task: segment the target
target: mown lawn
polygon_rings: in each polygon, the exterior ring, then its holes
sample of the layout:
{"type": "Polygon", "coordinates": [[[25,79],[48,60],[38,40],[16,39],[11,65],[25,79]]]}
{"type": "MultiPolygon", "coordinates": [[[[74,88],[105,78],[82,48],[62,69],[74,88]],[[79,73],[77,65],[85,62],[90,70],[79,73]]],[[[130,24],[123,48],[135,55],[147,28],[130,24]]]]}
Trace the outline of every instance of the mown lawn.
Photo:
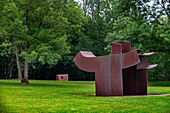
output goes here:
{"type": "MultiPolygon", "coordinates": [[[[33,113],[42,112],[88,112],[86,113],[93,112],[98,112],[96,113],[103,112],[107,113],[124,112],[129,113],[133,112],[140,113],[138,112],[153,113],[170,113],[170,95],[162,96],[151,96],[129,97],[103,97],[87,96],[90,95],[95,95],[95,81],[64,81],[42,80],[29,80],[30,84],[20,84],[20,80],[0,80],[0,112],[21,112],[25,113],[29,112],[33,113]]],[[[170,94],[170,81],[168,82],[149,82],[148,90],[148,94],[170,94]]]]}

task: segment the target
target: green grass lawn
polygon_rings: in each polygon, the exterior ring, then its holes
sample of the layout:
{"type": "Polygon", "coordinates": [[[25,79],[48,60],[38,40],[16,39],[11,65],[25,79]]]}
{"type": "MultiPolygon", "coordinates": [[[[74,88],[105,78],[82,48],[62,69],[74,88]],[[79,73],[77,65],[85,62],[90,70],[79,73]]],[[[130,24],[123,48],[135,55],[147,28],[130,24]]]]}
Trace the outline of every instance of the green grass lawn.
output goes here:
{"type": "MultiPolygon", "coordinates": [[[[65,81],[43,80],[29,80],[30,84],[20,84],[20,80],[0,80],[0,112],[21,112],[25,113],[29,112],[33,113],[42,112],[99,112],[103,112],[107,113],[112,112],[112,113],[119,112],[124,112],[129,113],[133,112],[140,113],[138,112],[153,113],[170,113],[170,95],[162,96],[150,96],[128,97],[104,97],[86,96],[89,95],[95,95],[95,81],[65,81]]],[[[170,94],[170,81],[168,82],[148,82],[148,94],[170,94]]]]}

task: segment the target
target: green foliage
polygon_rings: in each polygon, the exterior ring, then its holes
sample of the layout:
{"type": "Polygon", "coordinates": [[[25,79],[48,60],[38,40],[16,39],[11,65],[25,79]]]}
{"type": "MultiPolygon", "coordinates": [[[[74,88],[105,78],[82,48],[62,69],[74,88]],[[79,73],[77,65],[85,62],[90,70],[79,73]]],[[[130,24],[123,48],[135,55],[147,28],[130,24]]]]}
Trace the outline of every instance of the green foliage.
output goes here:
{"type": "Polygon", "coordinates": [[[123,17],[125,18],[120,19],[114,23],[113,31],[115,32],[111,33],[108,33],[107,38],[106,36],[105,42],[107,42],[108,46],[104,49],[106,50],[110,52],[111,52],[111,42],[122,40],[127,41],[131,41],[132,45],[132,49],[138,48],[139,49],[143,49],[144,46],[147,45],[146,42],[150,37],[149,33],[148,35],[149,30],[147,25],[145,23],[141,25],[139,25],[134,21],[132,21],[132,19],[127,17],[123,17]],[[144,41],[145,39],[145,43],[144,41]]]}
{"type": "Polygon", "coordinates": [[[127,0],[123,0],[121,1],[117,1],[116,5],[120,7],[114,7],[118,10],[116,14],[122,14],[117,16],[120,18],[116,20],[113,24],[113,31],[108,33],[106,37],[105,42],[109,45],[105,47],[105,50],[111,53],[111,42],[117,41],[120,40],[131,41],[132,45],[132,49],[141,49],[145,50],[142,52],[152,52],[152,51],[156,52],[156,54],[152,56],[148,57],[149,58],[149,62],[150,64],[157,63],[158,67],[149,71],[149,80],[169,80],[170,71],[169,73],[170,64],[169,59],[170,59],[169,52],[169,42],[170,36],[169,25],[169,12],[168,8],[169,4],[166,0],[161,2],[158,0],[153,2],[153,4],[149,4],[150,0],[146,1],[142,0],[140,1],[124,2],[127,0]],[[127,12],[125,11],[129,11],[129,13],[127,12]]]}
{"type": "MultiPolygon", "coordinates": [[[[156,1],[148,0],[104,0],[106,1],[98,0],[82,0],[82,5],[78,5],[77,1],[71,0],[37,0],[39,1],[31,0],[0,0],[0,11],[1,9],[0,18],[0,46],[2,49],[0,53],[3,58],[9,58],[10,54],[14,51],[14,45],[17,44],[18,50],[22,60],[27,59],[29,63],[35,68],[45,64],[49,66],[50,68],[58,63],[66,66],[65,70],[70,69],[75,69],[74,76],[83,76],[79,78],[85,78],[86,74],[78,69],[76,67],[73,60],[74,56],[80,51],[92,51],[97,56],[102,56],[111,53],[111,42],[122,40],[131,41],[132,45],[132,49],[142,49],[146,52],[156,51],[155,55],[149,57],[150,63],[159,63],[158,67],[149,71],[149,80],[170,80],[170,70],[169,72],[170,64],[170,45],[170,17],[169,2],[165,0],[154,0],[156,1]]],[[[87,74],[94,78],[94,74],[87,74]]]]}
{"type": "MultiPolygon", "coordinates": [[[[2,30],[0,31],[1,37],[1,46],[4,47],[13,48],[14,44],[17,44],[20,52],[20,56],[24,59],[27,59],[30,64],[35,64],[33,63],[39,62],[42,64],[56,65],[59,59],[61,59],[63,54],[68,54],[70,51],[70,46],[68,46],[67,40],[70,36],[73,29],[79,29],[81,22],[81,11],[77,3],[72,0],[66,0],[68,1],[62,0],[63,1],[58,0],[54,0],[48,1],[40,0],[37,2],[33,0],[28,1],[26,0],[20,0],[14,1],[10,0],[5,2],[4,0],[2,3],[2,13],[0,21],[0,27],[2,30]]],[[[0,53],[4,55],[4,52],[0,53]]]]}

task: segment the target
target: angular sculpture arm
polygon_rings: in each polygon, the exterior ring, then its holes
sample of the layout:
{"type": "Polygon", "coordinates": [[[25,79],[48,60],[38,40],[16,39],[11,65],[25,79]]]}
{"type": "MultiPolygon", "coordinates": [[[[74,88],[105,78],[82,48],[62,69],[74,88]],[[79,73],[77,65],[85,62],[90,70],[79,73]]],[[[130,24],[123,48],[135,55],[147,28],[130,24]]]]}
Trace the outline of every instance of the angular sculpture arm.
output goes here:
{"type": "Polygon", "coordinates": [[[123,69],[136,65],[140,63],[140,59],[139,58],[136,50],[134,50],[130,52],[124,54],[123,61],[123,69]]]}
{"type": "Polygon", "coordinates": [[[74,61],[77,67],[79,67],[81,70],[89,72],[95,72],[95,62],[94,58],[96,57],[92,52],[82,51],[81,51],[75,56],[74,61]]]}
{"type": "Polygon", "coordinates": [[[157,66],[157,64],[149,65],[148,63],[147,56],[153,55],[155,52],[149,52],[151,53],[146,53],[139,55],[140,61],[141,61],[137,66],[137,70],[144,69],[151,69],[157,66]]]}
{"type": "MultiPolygon", "coordinates": [[[[95,60],[96,56],[91,52],[83,51],[81,51],[75,56],[74,61],[77,66],[78,67],[83,70],[89,72],[95,72],[96,67],[95,62],[95,60]]],[[[123,54],[124,58],[123,56],[123,69],[126,68],[136,65],[140,63],[140,61],[138,57],[138,55],[135,49],[134,51],[133,51],[123,54]]]]}

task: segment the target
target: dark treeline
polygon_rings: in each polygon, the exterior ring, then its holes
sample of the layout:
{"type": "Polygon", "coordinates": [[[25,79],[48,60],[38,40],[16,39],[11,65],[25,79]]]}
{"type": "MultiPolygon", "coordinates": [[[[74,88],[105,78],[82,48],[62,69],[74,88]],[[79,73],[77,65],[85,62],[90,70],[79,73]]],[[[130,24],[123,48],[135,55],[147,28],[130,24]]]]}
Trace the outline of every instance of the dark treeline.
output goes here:
{"type": "Polygon", "coordinates": [[[80,51],[92,51],[97,56],[101,56],[111,54],[111,43],[120,40],[131,41],[132,49],[143,49],[143,53],[155,51],[157,53],[148,57],[149,63],[152,64],[159,64],[156,68],[149,70],[148,80],[170,80],[170,5],[170,0],[90,0],[82,0],[80,1],[68,0],[0,0],[0,7],[0,49],[0,78],[6,79],[15,78],[21,79],[22,82],[28,83],[28,79],[47,79],[54,80],[57,74],[69,74],[69,80],[94,80],[94,73],[89,73],[82,71],[75,66],[73,59],[76,54],[80,51]]]}

